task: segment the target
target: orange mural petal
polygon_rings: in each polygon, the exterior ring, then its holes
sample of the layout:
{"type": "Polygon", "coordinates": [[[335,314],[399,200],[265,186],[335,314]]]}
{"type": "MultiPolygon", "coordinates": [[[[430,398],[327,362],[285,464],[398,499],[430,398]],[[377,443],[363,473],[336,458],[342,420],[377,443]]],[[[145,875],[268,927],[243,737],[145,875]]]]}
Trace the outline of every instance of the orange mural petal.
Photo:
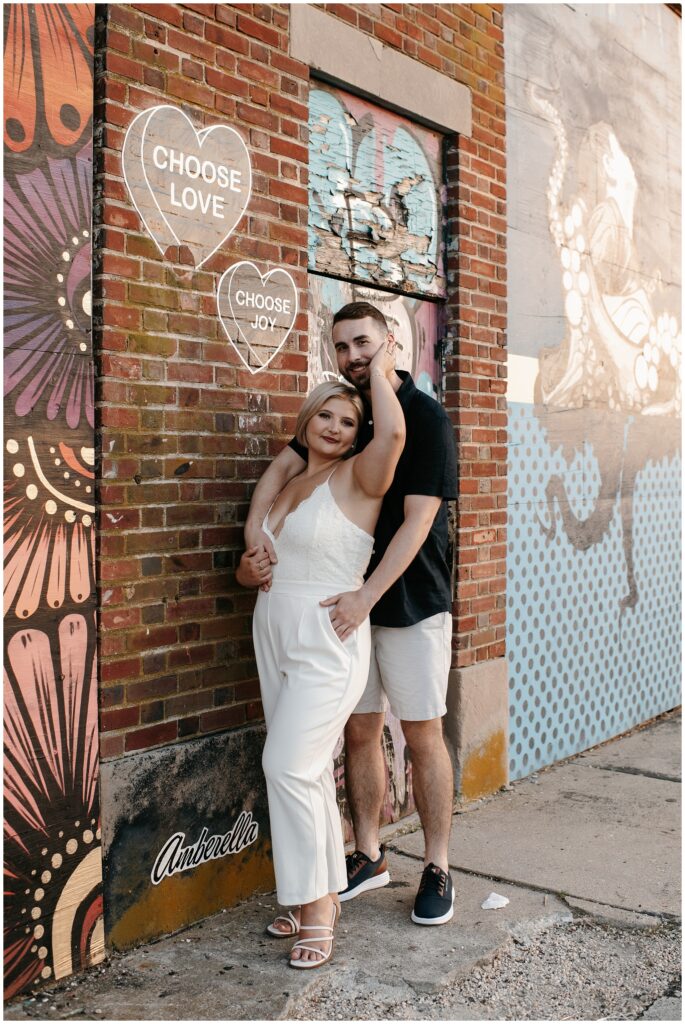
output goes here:
{"type": "Polygon", "coordinates": [[[65,463],[74,471],[87,478],[94,479],[95,474],[80,463],[73,449],[60,440],[59,445],[60,452],[65,463]]]}
{"type": "MultiPolygon", "coordinates": [[[[5,781],[5,799],[18,809],[20,817],[28,827],[39,830],[43,827],[43,817],[32,792],[25,783],[25,779],[32,776],[35,757],[34,747],[22,713],[19,707],[6,670],[4,676],[4,721],[5,753],[6,759],[4,767],[5,781]]],[[[25,847],[22,837],[5,825],[5,839],[9,835],[25,847]]]]}
{"type": "Polygon", "coordinates": [[[5,118],[4,143],[13,153],[21,153],[30,148],[34,141],[37,109],[35,72],[31,45],[29,11],[27,4],[18,4],[10,6],[4,53],[4,108],[5,118]]]}
{"type": "Polygon", "coordinates": [[[82,3],[84,4],[69,4],[64,6],[86,48],[92,55],[94,48],[93,43],[95,8],[94,4],[82,3]]]}
{"type": "Polygon", "coordinates": [[[20,619],[25,619],[33,615],[40,603],[44,578],[47,570],[48,556],[50,541],[50,527],[46,525],[33,553],[22,591],[18,600],[15,613],[20,619]]]}
{"type": "Polygon", "coordinates": [[[69,582],[70,594],[74,601],[82,602],[90,595],[89,558],[89,547],[83,526],[78,522],[72,531],[69,582]]]}
{"type": "Polygon", "coordinates": [[[23,525],[13,533],[9,533],[12,528],[20,518],[20,512],[10,520],[5,517],[5,534],[3,547],[5,560],[8,558],[12,551],[23,535],[24,529],[23,525]]]}
{"type": "MultiPolygon", "coordinates": [[[[20,682],[21,692],[33,731],[40,745],[40,750],[36,752],[37,759],[43,761],[63,789],[64,785],[63,751],[58,741],[60,733],[60,721],[55,674],[49,639],[45,633],[28,628],[14,635],[7,644],[7,658],[13,672],[20,682]]],[[[45,793],[49,793],[46,782],[45,793]]]]}
{"type": "Polygon", "coordinates": [[[4,615],[8,614],[21,583],[29,559],[29,555],[34,543],[36,534],[32,533],[23,542],[10,560],[6,563],[4,573],[4,615]]]}
{"type": "Polygon", "coordinates": [[[47,591],[47,602],[49,606],[55,608],[61,606],[65,597],[67,562],[67,549],[66,528],[60,524],[55,533],[51,566],[47,591]]]}
{"type": "Polygon", "coordinates": [[[60,5],[36,4],[35,8],[42,61],[41,67],[46,120],[51,134],[57,143],[64,146],[72,145],[80,139],[92,115],[93,99],[93,86],[90,62],[69,25],[65,26],[66,16],[60,5]]]}
{"type": "MultiPolygon", "coordinates": [[[[87,717],[87,740],[84,745],[86,765],[86,770],[83,776],[83,801],[85,806],[89,808],[94,807],[97,796],[97,788],[99,757],[97,683],[97,659],[93,658],[87,717]]],[[[92,537],[95,531],[90,531],[92,537]]]]}
{"type": "MultiPolygon", "coordinates": [[[[83,707],[83,698],[87,656],[88,637],[85,618],[81,615],[69,615],[60,622],[59,629],[61,672],[63,679],[63,700],[67,713],[67,725],[65,758],[69,763],[76,778],[78,766],[75,758],[80,754],[78,740],[79,734],[84,727],[82,717],[85,713],[86,723],[90,716],[92,726],[96,717],[96,707],[83,707]]],[[[94,700],[96,691],[91,691],[90,697],[94,700]]]]}

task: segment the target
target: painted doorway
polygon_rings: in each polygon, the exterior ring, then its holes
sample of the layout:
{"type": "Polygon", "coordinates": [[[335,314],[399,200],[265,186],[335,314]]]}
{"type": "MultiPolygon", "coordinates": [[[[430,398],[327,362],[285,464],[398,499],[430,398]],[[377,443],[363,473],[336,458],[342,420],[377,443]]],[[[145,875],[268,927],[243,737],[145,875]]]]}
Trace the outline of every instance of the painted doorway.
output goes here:
{"type": "MultiPolygon", "coordinates": [[[[398,341],[398,368],[410,372],[419,389],[440,400],[442,377],[439,342],[445,285],[443,225],[444,221],[443,136],[342,90],[316,82],[310,90],[309,193],[309,388],[339,375],[330,336],[334,312],[350,301],[369,301],[382,311],[398,341]]],[[[400,724],[388,710],[383,736],[387,776],[383,822],[395,821],[414,810],[410,764],[400,724]]],[[[347,839],[353,835],[344,791],[344,752],[342,737],[336,750],[335,777],[347,839]]]]}

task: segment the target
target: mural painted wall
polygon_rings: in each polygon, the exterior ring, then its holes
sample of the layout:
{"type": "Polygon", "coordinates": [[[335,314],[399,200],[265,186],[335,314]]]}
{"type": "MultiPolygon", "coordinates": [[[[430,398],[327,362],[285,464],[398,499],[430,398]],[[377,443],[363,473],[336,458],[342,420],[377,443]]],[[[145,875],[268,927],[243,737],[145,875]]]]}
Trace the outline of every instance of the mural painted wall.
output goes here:
{"type": "MultiPolygon", "coordinates": [[[[445,295],[443,220],[442,136],[344,91],[318,84],[310,90],[309,123],[309,340],[308,381],[310,389],[323,381],[339,377],[331,337],[333,315],[341,306],[352,301],[368,301],[380,307],[398,341],[398,368],[410,371],[418,387],[437,399],[441,390],[441,366],[438,352],[441,306],[436,300],[445,295]]],[[[383,737],[387,777],[383,821],[395,821],[414,809],[410,762],[405,759],[406,746],[399,721],[388,710],[383,737]]],[[[342,736],[336,750],[335,771],[346,839],[353,838],[344,788],[344,753],[342,736]]]]}
{"type": "Polygon", "coordinates": [[[5,996],[10,997],[38,979],[60,978],[104,958],[98,763],[94,554],[95,481],[92,346],[91,342],[93,5],[11,5],[4,7],[4,328],[4,546],[4,562],[5,996]]]}
{"type": "Polygon", "coordinates": [[[509,205],[508,266],[510,286],[509,345],[510,444],[507,645],[510,680],[510,774],[513,779],[617,734],[680,703],[680,478],[681,474],[680,171],[680,19],[664,5],[514,6],[505,19],[509,205]]]}

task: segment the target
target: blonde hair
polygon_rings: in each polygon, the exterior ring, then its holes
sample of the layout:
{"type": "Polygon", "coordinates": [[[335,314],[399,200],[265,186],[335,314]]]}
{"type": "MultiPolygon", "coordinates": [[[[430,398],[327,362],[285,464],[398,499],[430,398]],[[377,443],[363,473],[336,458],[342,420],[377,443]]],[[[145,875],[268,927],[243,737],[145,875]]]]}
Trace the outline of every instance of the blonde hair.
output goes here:
{"type": "Polygon", "coordinates": [[[358,428],[363,416],[363,402],[355,388],[341,381],[328,381],[320,384],[312,390],[305,400],[299,413],[296,425],[296,440],[302,445],[306,447],[306,430],[310,421],[331,398],[342,398],[350,402],[355,411],[358,428]]]}

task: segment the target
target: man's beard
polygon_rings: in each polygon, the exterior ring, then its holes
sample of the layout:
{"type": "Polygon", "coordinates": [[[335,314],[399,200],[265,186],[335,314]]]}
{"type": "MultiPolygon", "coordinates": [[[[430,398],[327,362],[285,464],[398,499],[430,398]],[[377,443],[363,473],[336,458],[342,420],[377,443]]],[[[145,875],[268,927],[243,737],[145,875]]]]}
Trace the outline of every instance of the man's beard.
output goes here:
{"type": "Polygon", "coordinates": [[[370,376],[369,369],[370,361],[364,364],[359,364],[356,368],[349,367],[341,374],[345,379],[356,388],[361,391],[368,391],[370,388],[370,376]]]}

